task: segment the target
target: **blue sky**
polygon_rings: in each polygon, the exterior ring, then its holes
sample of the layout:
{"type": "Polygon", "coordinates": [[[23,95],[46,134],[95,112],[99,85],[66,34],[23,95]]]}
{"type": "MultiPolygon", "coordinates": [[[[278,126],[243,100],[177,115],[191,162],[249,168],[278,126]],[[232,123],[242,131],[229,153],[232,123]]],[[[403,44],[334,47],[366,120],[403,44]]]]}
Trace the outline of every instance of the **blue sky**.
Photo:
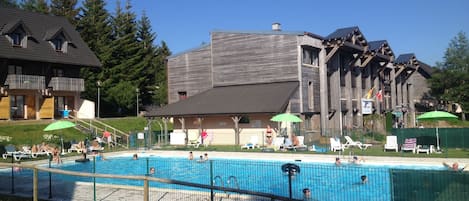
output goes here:
{"type": "MultiPolygon", "coordinates": [[[[393,0],[389,1],[361,0],[350,1],[342,0],[325,1],[305,0],[131,0],[132,10],[139,15],[144,10],[151,21],[153,30],[157,35],[157,42],[164,40],[174,54],[199,46],[203,43],[210,42],[210,32],[214,30],[243,31],[270,31],[272,22],[280,22],[283,31],[306,31],[325,36],[337,29],[343,27],[358,26],[368,41],[379,40],[387,40],[396,55],[407,53],[415,53],[418,59],[432,66],[438,61],[443,61],[444,53],[450,41],[462,30],[469,37],[469,0],[393,0]]],[[[114,0],[108,0],[108,12],[114,13],[116,4],[114,0]]],[[[125,0],[120,0],[124,4],[125,0]]]]}

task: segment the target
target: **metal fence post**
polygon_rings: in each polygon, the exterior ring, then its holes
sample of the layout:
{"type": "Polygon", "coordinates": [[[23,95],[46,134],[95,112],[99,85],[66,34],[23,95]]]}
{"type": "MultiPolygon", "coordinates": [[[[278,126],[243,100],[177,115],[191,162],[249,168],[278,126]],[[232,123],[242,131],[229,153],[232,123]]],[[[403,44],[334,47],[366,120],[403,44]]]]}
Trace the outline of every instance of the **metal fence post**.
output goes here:
{"type": "MultiPolygon", "coordinates": [[[[97,177],[93,176],[93,191],[94,201],[96,201],[96,178],[97,177]]],[[[92,170],[94,171],[92,171],[94,175],[96,172],[96,158],[97,157],[93,156],[93,168],[92,170]]]]}
{"type": "Polygon", "coordinates": [[[38,169],[35,167],[33,170],[33,201],[38,201],[38,169]]]}
{"type": "MultiPolygon", "coordinates": [[[[11,194],[15,194],[14,185],[14,168],[12,165],[11,170],[11,194]]],[[[11,162],[12,164],[14,163],[14,159],[15,155],[13,154],[12,153],[12,158],[11,162]]]]}
{"type": "MultiPolygon", "coordinates": [[[[211,188],[212,186],[213,187],[214,183],[213,185],[213,162],[214,161],[210,160],[210,182],[211,188]]],[[[214,193],[212,188],[211,189],[211,197],[210,195],[211,199],[209,200],[213,201],[214,199],[214,193]]]]}
{"type": "MultiPolygon", "coordinates": [[[[52,197],[52,186],[51,177],[51,173],[50,171],[48,172],[49,176],[49,197],[47,198],[51,199],[52,197]]],[[[49,156],[49,163],[48,165],[50,165],[47,167],[51,168],[52,155],[51,154],[47,155],[49,156]]]]}

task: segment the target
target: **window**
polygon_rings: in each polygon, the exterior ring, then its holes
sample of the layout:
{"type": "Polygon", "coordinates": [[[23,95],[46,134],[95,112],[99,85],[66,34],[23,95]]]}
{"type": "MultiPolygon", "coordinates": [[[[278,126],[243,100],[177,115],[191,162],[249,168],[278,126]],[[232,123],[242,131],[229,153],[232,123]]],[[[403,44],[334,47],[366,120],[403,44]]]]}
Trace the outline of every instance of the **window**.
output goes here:
{"type": "Polygon", "coordinates": [[[240,124],[249,124],[250,122],[250,120],[248,116],[242,116],[240,120],[239,121],[240,124]]]}
{"type": "Polygon", "coordinates": [[[179,100],[182,100],[187,99],[187,92],[185,91],[180,91],[178,92],[179,98],[179,100]]]}
{"type": "Polygon", "coordinates": [[[8,68],[8,74],[22,74],[22,66],[9,65],[8,68]]]}
{"type": "Polygon", "coordinates": [[[308,83],[308,106],[310,110],[314,109],[314,97],[313,84],[310,80],[308,83]]]}
{"type": "Polygon", "coordinates": [[[12,45],[16,47],[21,47],[22,45],[22,35],[19,33],[14,33],[10,34],[10,36],[12,40],[12,45]]]}
{"type": "Polygon", "coordinates": [[[56,77],[63,77],[64,76],[63,69],[59,69],[55,68],[53,70],[53,76],[56,77]]]}
{"type": "Polygon", "coordinates": [[[55,50],[59,52],[61,52],[62,51],[63,41],[61,38],[54,38],[56,39],[52,40],[52,42],[54,45],[55,50]]]}
{"type": "Polygon", "coordinates": [[[303,46],[302,49],[302,63],[307,65],[318,66],[319,64],[319,50],[312,47],[307,46],[303,46]]]}

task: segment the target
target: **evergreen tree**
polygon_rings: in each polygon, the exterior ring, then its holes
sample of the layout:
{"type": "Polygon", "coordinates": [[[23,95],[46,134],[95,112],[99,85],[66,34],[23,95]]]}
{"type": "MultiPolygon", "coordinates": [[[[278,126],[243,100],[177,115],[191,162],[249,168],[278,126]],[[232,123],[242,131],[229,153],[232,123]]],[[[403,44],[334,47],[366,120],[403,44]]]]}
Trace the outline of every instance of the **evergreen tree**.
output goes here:
{"type": "Polygon", "coordinates": [[[77,23],[76,18],[79,12],[79,8],[76,8],[77,0],[51,0],[50,11],[53,14],[57,16],[65,16],[69,21],[71,23],[75,26],[77,23]]]}
{"type": "MultiPolygon", "coordinates": [[[[101,81],[102,93],[102,97],[106,96],[107,87],[109,87],[109,81],[104,78],[110,67],[109,61],[112,55],[110,53],[110,48],[112,36],[112,30],[110,26],[110,15],[106,9],[104,0],[85,0],[81,8],[81,13],[79,16],[77,23],[77,30],[79,31],[82,38],[96,55],[101,62],[102,67],[98,69],[81,68],[81,75],[85,80],[85,90],[82,94],[83,99],[97,100],[97,80],[101,81]]],[[[107,104],[105,97],[101,103],[103,111],[107,111],[107,104]]]]}
{"type": "Polygon", "coordinates": [[[0,0],[0,7],[9,8],[15,8],[19,7],[16,0],[0,0]]]}
{"type": "Polygon", "coordinates": [[[467,93],[469,90],[469,42],[464,32],[460,32],[454,39],[452,39],[445,53],[444,60],[443,62],[437,64],[438,68],[433,74],[430,80],[431,91],[432,95],[446,103],[456,103],[460,104],[463,110],[463,119],[465,119],[465,114],[469,109],[469,94],[467,93]]]}
{"type": "Polygon", "coordinates": [[[50,9],[47,3],[47,0],[22,0],[22,2],[20,5],[21,8],[28,11],[36,12],[46,14],[48,14],[50,9]]]}
{"type": "MultiPolygon", "coordinates": [[[[130,11],[131,7],[129,1],[127,1],[124,12],[122,9],[119,1],[116,10],[116,15],[112,21],[112,25],[115,39],[112,43],[112,49],[111,47],[112,57],[110,63],[112,66],[109,70],[110,72],[106,75],[111,84],[111,88],[119,88],[119,90],[108,90],[120,92],[129,93],[131,99],[136,100],[136,94],[135,89],[142,91],[144,76],[141,75],[144,70],[144,65],[140,62],[143,60],[143,56],[139,50],[139,44],[136,37],[137,31],[135,20],[135,14],[130,11]],[[133,88],[133,93],[125,92],[121,91],[123,89],[128,89],[133,88]]],[[[109,94],[108,101],[116,103],[121,110],[118,112],[129,113],[135,111],[136,101],[132,104],[121,98],[119,94],[109,94]]]]}
{"type": "Polygon", "coordinates": [[[142,76],[146,79],[142,80],[141,85],[145,87],[141,95],[142,105],[153,105],[152,96],[155,92],[156,87],[157,87],[155,78],[156,72],[156,66],[154,62],[155,54],[156,54],[155,49],[153,43],[155,39],[155,35],[156,34],[152,33],[150,21],[144,11],[141,18],[138,22],[137,27],[137,39],[139,43],[139,54],[143,56],[143,60],[139,63],[143,66],[142,76]]]}
{"type": "Polygon", "coordinates": [[[166,58],[172,54],[164,41],[162,41],[160,47],[157,48],[155,61],[156,71],[155,80],[156,78],[156,85],[159,87],[157,91],[153,97],[153,99],[157,105],[164,105],[168,103],[167,100],[167,87],[166,66],[166,58]]]}

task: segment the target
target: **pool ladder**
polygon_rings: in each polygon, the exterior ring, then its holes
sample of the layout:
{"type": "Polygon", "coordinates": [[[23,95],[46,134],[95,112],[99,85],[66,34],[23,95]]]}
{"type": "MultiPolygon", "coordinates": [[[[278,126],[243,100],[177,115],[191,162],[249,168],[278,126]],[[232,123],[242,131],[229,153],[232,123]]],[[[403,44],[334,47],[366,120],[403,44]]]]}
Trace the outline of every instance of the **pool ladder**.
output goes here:
{"type": "MultiPolygon", "coordinates": [[[[229,176],[227,180],[226,181],[226,187],[230,188],[228,187],[239,189],[239,184],[236,177],[234,176],[229,176]]],[[[217,178],[219,182],[219,185],[223,188],[225,188],[225,185],[221,176],[218,175],[214,177],[213,184],[215,186],[217,186],[217,178]]],[[[230,192],[228,192],[224,191],[228,198],[230,197],[230,192]]]]}

